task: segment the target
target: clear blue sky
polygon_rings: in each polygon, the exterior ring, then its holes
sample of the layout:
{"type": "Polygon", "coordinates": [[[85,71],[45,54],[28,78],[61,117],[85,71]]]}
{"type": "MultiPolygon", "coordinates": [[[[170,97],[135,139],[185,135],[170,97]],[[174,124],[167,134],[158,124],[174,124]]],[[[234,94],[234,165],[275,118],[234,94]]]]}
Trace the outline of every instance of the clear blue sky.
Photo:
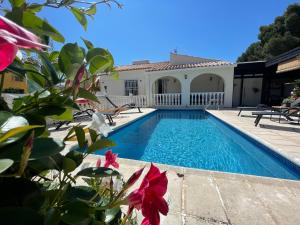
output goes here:
{"type": "Polygon", "coordinates": [[[64,10],[57,10],[47,9],[40,15],[46,17],[66,38],[68,42],[80,42],[80,35],[93,42],[95,46],[106,48],[111,51],[115,59],[117,65],[130,64],[133,60],[148,59],[153,62],[168,60],[169,54],[173,49],[177,48],[178,53],[204,57],[228,60],[234,62],[239,55],[245,50],[250,43],[256,41],[260,26],[273,22],[274,18],[282,14],[290,3],[300,2],[299,1],[279,0],[169,0],[119,0],[124,6],[122,10],[115,7],[111,9],[103,5],[97,8],[98,10],[94,20],[89,20],[88,28],[86,32],[83,29],[75,20],[72,14],[64,10]]]}

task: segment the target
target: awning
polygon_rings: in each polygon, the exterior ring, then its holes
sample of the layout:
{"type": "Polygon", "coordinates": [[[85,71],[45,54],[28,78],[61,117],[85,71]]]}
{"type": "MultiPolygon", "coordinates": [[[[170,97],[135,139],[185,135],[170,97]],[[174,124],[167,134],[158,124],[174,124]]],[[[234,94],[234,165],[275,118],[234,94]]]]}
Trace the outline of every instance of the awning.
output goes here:
{"type": "Polygon", "coordinates": [[[300,69],[300,56],[293,58],[289,60],[279,63],[277,69],[276,73],[281,73],[294,70],[300,69]]]}

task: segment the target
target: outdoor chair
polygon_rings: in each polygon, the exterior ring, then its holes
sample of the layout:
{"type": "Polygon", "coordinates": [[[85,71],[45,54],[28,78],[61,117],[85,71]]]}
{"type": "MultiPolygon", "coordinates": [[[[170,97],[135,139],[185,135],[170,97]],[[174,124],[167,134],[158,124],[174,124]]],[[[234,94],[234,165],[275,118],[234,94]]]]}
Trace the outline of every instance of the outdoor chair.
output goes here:
{"type": "Polygon", "coordinates": [[[298,119],[298,125],[300,121],[300,108],[298,107],[290,107],[292,108],[288,108],[281,111],[269,111],[255,112],[251,112],[253,113],[251,114],[256,116],[256,118],[254,122],[256,127],[258,125],[260,121],[263,117],[264,116],[279,116],[279,124],[281,120],[281,117],[285,117],[287,121],[295,121],[295,119],[291,117],[297,117],[298,119]]]}
{"type": "Polygon", "coordinates": [[[139,109],[141,108],[135,105],[137,104],[133,103],[125,104],[120,106],[116,105],[109,97],[105,95],[106,96],[104,96],[107,101],[115,108],[120,108],[124,109],[124,110],[137,108],[139,113],[141,113],[143,112],[139,109]]]}
{"type": "MultiPolygon", "coordinates": [[[[91,106],[89,101],[87,99],[79,98],[80,99],[76,99],[75,101],[78,105],[80,109],[80,110],[74,112],[73,115],[73,119],[75,120],[80,118],[89,117],[91,118],[94,112],[95,112],[91,106]]],[[[55,130],[57,130],[64,125],[67,125],[71,123],[73,121],[59,121],[54,123],[55,127],[56,126],[55,130]]]]}
{"type": "Polygon", "coordinates": [[[272,108],[264,104],[258,104],[257,106],[253,107],[237,107],[239,110],[239,112],[237,116],[240,116],[243,110],[244,112],[244,110],[251,111],[262,111],[267,110],[272,108]]]}

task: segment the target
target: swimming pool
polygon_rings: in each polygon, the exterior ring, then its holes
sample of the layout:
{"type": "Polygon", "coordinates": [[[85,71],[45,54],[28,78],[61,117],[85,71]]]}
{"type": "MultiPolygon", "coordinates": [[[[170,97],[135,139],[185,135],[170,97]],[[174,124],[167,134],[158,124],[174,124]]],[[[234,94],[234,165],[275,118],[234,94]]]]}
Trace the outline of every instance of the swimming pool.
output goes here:
{"type": "MultiPolygon", "coordinates": [[[[300,171],[299,167],[268,148],[208,113],[200,110],[158,110],[122,128],[111,133],[108,138],[116,142],[117,146],[112,148],[113,152],[124,158],[133,159],[185,167],[253,175],[289,179],[300,180],[300,171]]],[[[97,151],[96,154],[103,154],[105,151],[97,151]]]]}

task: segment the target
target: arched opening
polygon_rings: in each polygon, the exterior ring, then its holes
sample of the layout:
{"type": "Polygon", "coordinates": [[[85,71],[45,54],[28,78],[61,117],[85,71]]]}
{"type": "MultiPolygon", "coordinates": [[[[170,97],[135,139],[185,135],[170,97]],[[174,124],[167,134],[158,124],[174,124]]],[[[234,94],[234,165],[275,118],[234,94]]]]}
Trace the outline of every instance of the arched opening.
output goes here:
{"type": "Polygon", "coordinates": [[[217,75],[213,74],[203,74],[198,76],[193,79],[190,85],[190,91],[193,92],[224,92],[224,83],[223,78],[217,75]]]}
{"type": "Polygon", "coordinates": [[[180,81],[176,78],[170,76],[166,76],[161,78],[160,78],[155,81],[152,86],[152,93],[155,94],[159,94],[176,93],[181,93],[181,85],[180,81]]]}
{"type": "Polygon", "coordinates": [[[190,105],[197,106],[205,106],[214,105],[219,106],[224,104],[224,90],[225,86],[223,78],[215,74],[203,74],[196,77],[191,81],[190,86],[190,105]]]}
{"type": "Polygon", "coordinates": [[[181,97],[182,99],[181,92],[181,85],[180,81],[176,78],[171,76],[166,76],[158,79],[152,84],[153,102],[154,105],[159,106],[177,106],[181,105],[181,97]]]}

